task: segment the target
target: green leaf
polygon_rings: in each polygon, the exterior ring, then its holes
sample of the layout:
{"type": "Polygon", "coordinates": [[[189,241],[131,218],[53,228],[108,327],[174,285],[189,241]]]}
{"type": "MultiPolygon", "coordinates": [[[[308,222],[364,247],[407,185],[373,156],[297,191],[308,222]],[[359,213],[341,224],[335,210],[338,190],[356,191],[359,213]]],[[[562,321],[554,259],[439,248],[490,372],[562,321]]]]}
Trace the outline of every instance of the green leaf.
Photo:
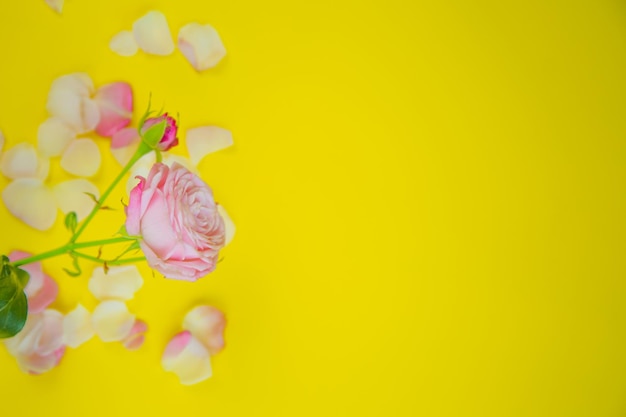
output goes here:
{"type": "Polygon", "coordinates": [[[150,148],[154,149],[163,137],[167,126],[167,120],[164,120],[150,127],[143,135],[143,140],[150,148]]]}
{"type": "Polygon", "coordinates": [[[75,232],[78,222],[77,216],[76,212],[71,211],[67,214],[65,218],[65,225],[68,230],[73,234],[75,232]]]}
{"type": "Polygon", "coordinates": [[[27,272],[16,267],[10,264],[9,260],[6,256],[2,256],[1,260],[0,281],[0,338],[7,338],[15,335],[22,330],[26,321],[28,310],[28,306],[26,296],[23,290],[29,280],[29,276],[27,272]]]}

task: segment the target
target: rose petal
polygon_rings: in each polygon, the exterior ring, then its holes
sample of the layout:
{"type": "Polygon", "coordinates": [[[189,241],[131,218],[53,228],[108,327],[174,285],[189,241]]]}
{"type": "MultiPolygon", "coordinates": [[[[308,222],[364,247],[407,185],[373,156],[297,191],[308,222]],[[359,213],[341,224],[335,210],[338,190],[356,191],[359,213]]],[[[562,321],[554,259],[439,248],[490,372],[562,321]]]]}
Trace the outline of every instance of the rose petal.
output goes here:
{"type": "Polygon", "coordinates": [[[199,174],[197,168],[193,162],[188,158],[179,155],[169,154],[164,154],[162,162],[167,166],[172,167],[174,163],[178,163],[190,171],[197,175],[199,174]]]}
{"type": "Polygon", "coordinates": [[[129,177],[126,185],[127,193],[130,195],[131,190],[140,182],[136,177],[140,176],[146,178],[151,168],[156,162],[156,157],[154,152],[149,152],[140,158],[133,166],[130,171],[129,177]]]}
{"type": "Polygon", "coordinates": [[[133,326],[129,334],[122,342],[126,349],[131,350],[137,350],[142,346],[145,339],[145,333],[147,332],[148,328],[147,324],[141,320],[137,320],[133,326]]]}
{"type": "Polygon", "coordinates": [[[97,126],[100,116],[98,105],[90,98],[94,91],[93,83],[88,75],[83,73],[76,73],[63,76],[58,78],[53,82],[49,93],[46,107],[49,112],[62,120],[78,133],[83,133],[91,131],[97,126]]]}
{"type": "Polygon", "coordinates": [[[11,148],[3,154],[0,160],[0,169],[5,176],[12,179],[25,178],[34,178],[43,180],[48,176],[49,168],[49,159],[39,155],[34,146],[28,143],[19,143],[11,148]]]}
{"type": "Polygon", "coordinates": [[[80,139],[73,141],[65,151],[61,159],[61,167],[69,173],[79,176],[90,177],[96,174],[100,168],[101,160],[100,150],[94,141],[90,139],[80,139]]]}
{"type": "Polygon", "coordinates": [[[178,334],[169,342],[162,357],[162,365],[165,370],[176,374],[183,385],[191,385],[206,380],[212,376],[212,370],[209,352],[190,332],[186,331],[178,334]]]}
{"type": "Polygon", "coordinates": [[[34,354],[27,356],[18,356],[17,359],[18,365],[23,372],[33,375],[38,375],[49,371],[58,366],[65,353],[66,347],[62,346],[48,355],[42,355],[34,354]]]}
{"type": "Polygon", "coordinates": [[[129,300],[133,298],[135,293],[143,286],[143,279],[135,265],[122,266],[110,267],[106,274],[103,267],[95,268],[89,282],[88,287],[90,291],[97,299],[102,300],[108,299],[129,300]]]}
{"type": "Polygon", "coordinates": [[[211,25],[203,25],[196,23],[190,23],[181,28],[178,35],[178,47],[186,58],[197,71],[202,71],[213,67],[219,63],[226,54],[226,50],[218,33],[211,25]]]}
{"type": "Polygon", "coordinates": [[[198,339],[208,350],[211,355],[215,355],[223,349],[225,344],[224,339],[224,333],[226,322],[224,314],[218,309],[214,307],[206,305],[202,305],[196,307],[187,313],[183,321],[183,329],[190,331],[194,337],[198,339]]]}
{"type": "Polygon", "coordinates": [[[136,54],[138,50],[138,46],[136,42],[132,32],[127,30],[124,30],[113,36],[109,44],[111,50],[119,55],[127,57],[132,56],[136,54]]]}
{"type": "Polygon", "coordinates": [[[117,132],[130,124],[132,116],[133,106],[133,96],[131,87],[128,83],[120,82],[116,82],[100,87],[97,92],[94,99],[100,110],[100,120],[96,128],[96,132],[100,135],[106,137],[111,137],[117,132]]]}
{"type": "Polygon", "coordinates": [[[83,179],[75,179],[62,182],[53,187],[53,191],[56,199],[56,204],[64,214],[74,211],[76,213],[79,221],[85,218],[92,210],[95,204],[94,199],[87,194],[93,195],[96,199],[99,198],[99,190],[94,184],[87,180],[83,179]]]}
{"type": "Polygon", "coordinates": [[[0,154],[1,156],[4,145],[5,141],[5,137],[2,131],[0,131],[0,154]]]}
{"type": "Polygon", "coordinates": [[[169,55],[173,52],[175,48],[166,18],[161,12],[155,11],[151,11],[133,23],[133,33],[136,41],[140,49],[147,53],[157,55],[169,55]]]}
{"type": "Polygon", "coordinates": [[[43,273],[43,284],[40,290],[28,297],[28,303],[29,315],[43,311],[56,299],[59,290],[58,285],[54,279],[43,273]]]}
{"type": "MultiPolygon", "coordinates": [[[[28,299],[33,296],[42,289],[44,282],[44,275],[41,264],[40,262],[34,262],[18,267],[27,272],[30,278],[24,290],[28,299]]],[[[10,261],[13,262],[30,257],[33,254],[23,251],[12,251],[8,256],[10,261]]]]}
{"type": "Polygon", "coordinates": [[[120,165],[125,166],[135,153],[140,143],[140,136],[136,128],[125,128],[114,134],[111,141],[111,153],[120,165]]]}
{"type": "Polygon", "coordinates": [[[53,192],[43,184],[41,180],[33,179],[17,179],[8,185],[2,192],[2,199],[9,212],[30,226],[39,230],[44,231],[52,227],[56,219],[57,213],[56,203],[53,192]]]}
{"type": "Polygon", "coordinates": [[[42,154],[50,157],[55,156],[59,156],[76,137],[76,132],[62,120],[56,117],[51,117],[41,124],[38,129],[37,141],[38,149],[42,154]]]}
{"type": "Polygon", "coordinates": [[[231,132],[222,128],[211,126],[205,126],[203,127],[193,128],[188,130],[186,136],[186,142],[188,151],[192,162],[195,166],[209,153],[215,152],[233,145],[233,138],[231,132]]]}
{"type": "Polygon", "coordinates": [[[64,0],[45,0],[46,4],[52,8],[55,11],[60,14],[62,13],[63,6],[64,4],[64,0]]]}
{"type": "Polygon", "coordinates": [[[63,333],[64,343],[68,346],[75,348],[90,340],[94,335],[94,331],[91,322],[91,314],[85,307],[80,304],[78,304],[75,309],[66,315],[63,320],[63,333]]]}
{"type": "Polygon", "coordinates": [[[100,303],[95,309],[92,314],[92,325],[96,335],[98,335],[101,340],[105,342],[119,341],[124,339],[130,332],[135,322],[135,316],[129,312],[124,302],[115,300],[107,300],[100,303]]]}
{"type": "Polygon", "coordinates": [[[236,227],[234,223],[229,215],[223,206],[218,204],[217,206],[217,210],[224,222],[225,232],[225,245],[228,245],[232,240],[234,236],[236,231],[236,227]]]}

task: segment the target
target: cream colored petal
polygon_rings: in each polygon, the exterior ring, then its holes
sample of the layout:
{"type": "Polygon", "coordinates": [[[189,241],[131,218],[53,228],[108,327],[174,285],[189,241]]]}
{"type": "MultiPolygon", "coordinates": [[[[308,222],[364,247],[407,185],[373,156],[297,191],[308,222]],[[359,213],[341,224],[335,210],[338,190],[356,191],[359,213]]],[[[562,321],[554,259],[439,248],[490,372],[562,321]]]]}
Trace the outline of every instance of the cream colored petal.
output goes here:
{"type": "Polygon", "coordinates": [[[132,32],[127,30],[124,30],[115,35],[110,41],[109,46],[111,50],[119,55],[127,57],[132,56],[136,54],[138,50],[138,46],[136,41],[132,32]]]}
{"type": "Polygon", "coordinates": [[[42,314],[43,325],[42,327],[40,336],[37,344],[36,353],[43,356],[48,355],[52,353],[63,346],[63,315],[58,311],[51,309],[45,309],[42,314]]]}
{"type": "Polygon", "coordinates": [[[5,176],[12,179],[25,178],[30,178],[43,180],[48,177],[49,169],[49,159],[40,155],[37,151],[34,146],[28,143],[19,143],[4,153],[0,159],[0,169],[5,176]]]}
{"type": "Polygon", "coordinates": [[[101,160],[100,150],[94,141],[90,139],[79,139],[72,142],[64,152],[61,161],[61,167],[66,171],[74,175],[85,177],[90,177],[96,174],[100,168],[101,160]]]}
{"type": "Polygon", "coordinates": [[[157,55],[169,55],[173,52],[175,48],[166,18],[161,12],[155,11],[151,11],[133,23],[133,33],[136,41],[140,49],[147,53],[157,55]]]}
{"type": "Polygon", "coordinates": [[[91,98],[94,93],[94,87],[91,79],[86,73],[76,73],[63,76],[58,78],[53,82],[49,93],[46,107],[50,114],[61,119],[73,129],[79,133],[83,133],[91,131],[97,126],[100,116],[98,106],[91,98]]]}
{"type": "Polygon", "coordinates": [[[217,206],[217,210],[224,222],[225,228],[225,245],[228,245],[232,240],[234,236],[236,231],[236,227],[234,223],[229,215],[223,206],[218,204],[217,206]]]}
{"type": "Polygon", "coordinates": [[[57,204],[61,211],[65,214],[74,211],[77,215],[79,221],[85,218],[91,211],[95,204],[93,199],[88,193],[99,199],[99,189],[92,183],[84,179],[75,179],[62,182],[53,187],[54,192],[57,204]]]}
{"type": "Polygon", "coordinates": [[[202,127],[194,128],[188,130],[186,136],[186,141],[187,149],[190,155],[191,160],[195,166],[199,164],[199,163],[207,154],[215,152],[233,145],[233,140],[232,133],[228,130],[213,126],[206,126],[202,127]]]}
{"type": "Polygon", "coordinates": [[[100,303],[92,313],[92,325],[96,335],[104,342],[110,342],[123,340],[130,332],[135,322],[135,316],[129,312],[124,302],[115,300],[107,300],[100,303]]]}
{"type": "Polygon", "coordinates": [[[187,330],[206,347],[211,355],[215,355],[223,349],[225,344],[224,337],[224,332],[226,324],[226,319],[223,313],[218,309],[214,307],[206,305],[202,305],[194,308],[185,315],[183,322],[183,329],[187,330]]]}
{"type": "Polygon", "coordinates": [[[218,33],[211,25],[203,25],[196,23],[190,23],[181,28],[178,35],[178,47],[186,58],[197,71],[202,71],[213,67],[219,63],[226,54],[226,50],[218,33]]]}
{"type": "Polygon", "coordinates": [[[140,348],[143,344],[145,339],[145,333],[147,332],[148,328],[147,324],[141,320],[136,320],[130,332],[122,342],[125,348],[129,350],[136,350],[140,348]]]}
{"type": "Polygon", "coordinates": [[[35,179],[17,179],[10,183],[2,192],[2,199],[9,212],[30,226],[42,231],[50,229],[56,220],[57,212],[55,197],[53,192],[43,184],[41,180],[35,179]]]}
{"type": "Polygon", "coordinates": [[[135,265],[129,265],[125,266],[111,266],[106,274],[102,267],[95,268],[88,284],[89,291],[99,300],[113,299],[122,300],[129,300],[133,298],[135,293],[143,286],[143,279],[135,265]]]}
{"type": "Polygon", "coordinates": [[[63,6],[64,4],[64,0],[45,0],[46,4],[52,8],[55,11],[60,14],[62,13],[63,6]]]}
{"type": "Polygon", "coordinates": [[[0,131],[0,156],[2,153],[5,142],[5,137],[2,131],[0,131]]]}
{"type": "Polygon", "coordinates": [[[192,336],[190,332],[186,331],[178,334],[169,342],[162,357],[162,365],[165,370],[176,374],[183,385],[192,385],[204,381],[212,376],[212,369],[210,356],[208,351],[199,340],[192,336]]]}
{"type": "Polygon", "coordinates": [[[38,149],[41,154],[51,157],[54,156],[59,156],[76,137],[76,132],[62,120],[56,117],[51,117],[41,124],[38,129],[37,142],[38,149]]]}
{"type": "Polygon", "coordinates": [[[76,348],[91,339],[95,335],[91,322],[91,314],[85,307],[80,304],[78,304],[75,309],[66,315],[63,320],[63,335],[64,343],[72,348],[76,348]]]}

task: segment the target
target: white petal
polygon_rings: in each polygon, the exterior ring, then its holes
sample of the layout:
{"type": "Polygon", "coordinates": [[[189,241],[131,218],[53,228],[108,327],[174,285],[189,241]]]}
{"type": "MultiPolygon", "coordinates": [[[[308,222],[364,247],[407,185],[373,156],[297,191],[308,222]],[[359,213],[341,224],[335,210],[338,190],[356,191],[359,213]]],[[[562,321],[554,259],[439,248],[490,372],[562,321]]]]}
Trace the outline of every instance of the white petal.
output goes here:
{"type": "Polygon", "coordinates": [[[218,309],[214,307],[206,305],[201,305],[194,308],[185,315],[183,322],[183,329],[190,331],[192,335],[200,341],[208,350],[211,355],[217,354],[223,349],[225,344],[224,339],[224,332],[226,324],[226,319],[223,313],[218,309]]]}
{"type": "Polygon", "coordinates": [[[111,50],[119,55],[128,57],[136,54],[138,50],[138,46],[131,31],[125,30],[115,35],[110,41],[109,46],[111,50]]]}
{"type": "Polygon", "coordinates": [[[225,228],[225,245],[228,245],[232,240],[234,236],[236,231],[236,227],[234,223],[223,206],[218,204],[217,206],[217,210],[224,222],[225,228]]]}
{"type": "Polygon", "coordinates": [[[63,335],[64,343],[68,346],[75,348],[90,340],[94,335],[94,331],[91,324],[91,315],[89,311],[79,303],[75,309],[66,315],[63,320],[63,335]]]}
{"type": "Polygon", "coordinates": [[[157,55],[169,55],[173,52],[175,47],[173,42],[168,24],[166,18],[161,12],[155,11],[151,11],[133,23],[133,33],[136,41],[140,49],[147,53],[157,55]]]}
{"type": "Polygon", "coordinates": [[[133,298],[135,293],[143,286],[143,279],[135,265],[129,265],[127,266],[118,266],[110,267],[107,274],[102,267],[95,268],[88,284],[89,291],[99,300],[111,299],[124,300],[129,300],[133,298]]]}
{"type": "Polygon", "coordinates": [[[188,130],[186,136],[186,142],[188,151],[192,162],[196,165],[209,153],[215,152],[233,145],[233,138],[231,132],[222,128],[211,126],[205,126],[203,127],[193,128],[188,130]]]}
{"type": "Polygon", "coordinates": [[[35,178],[43,180],[47,177],[49,170],[49,159],[39,155],[34,146],[28,143],[19,143],[4,153],[0,161],[0,169],[5,176],[12,179],[23,178],[35,178]]]}
{"type": "Polygon", "coordinates": [[[79,139],[72,142],[63,154],[61,161],[61,167],[67,172],[78,176],[89,177],[95,175],[99,170],[101,162],[101,156],[99,148],[93,140],[89,139],[79,139]]]}
{"type": "Polygon", "coordinates": [[[55,11],[60,14],[62,13],[63,6],[64,4],[64,0],[45,0],[46,3],[55,11]]]}
{"type": "Polygon", "coordinates": [[[207,379],[212,376],[212,368],[209,353],[202,343],[192,336],[190,332],[181,332],[174,337],[168,344],[162,357],[162,365],[165,370],[177,374],[182,385],[190,385],[198,383],[207,379]]]}
{"type": "Polygon", "coordinates": [[[104,342],[120,341],[126,337],[130,332],[135,322],[135,316],[129,312],[124,302],[115,300],[108,300],[100,303],[92,313],[92,325],[95,332],[100,338],[104,342]]]}
{"type": "Polygon", "coordinates": [[[7,209],[16,217],[20,219],[30,226],[42,231],[47,230],[52,227],[56,219],[57,213],[56,203],[53,192],[43,184],[41,180],[35,179],[17,179],[9,184],[2,192],[2,198],[7,209]]]}
{"type": "Polygon", "coordinates": [[[178,35],[178,47],[186,58],[197,71],[202,71],[213,67],[219,63],[226,54],[226,50],[217,31],[210,25],[203,25],[196,23],[191,23],[181,28],[178,35]]]}
{"type": "Polygon", "coordinates": [[[76,73],[57,78],[52,84],[48,97],[46,108],[53,116],[58,117],[79,133],[83,133],[91,131],[97,126],[100,116],[99,110],[97,104],[90,98],[94,92],[93,82],[87,74],[81,73],[76,73]]]}
{"type": "Polygon", "coordinates": [[[86,193],[92,194],[99,199],[99,189],[92,183],[84,179],[76,179],[62,182],[53,187],[54,192],[57,204],[61,211],[66,214],[72,211],[76,212],[79,221],[85,218],[91,211],[95,204],[94,200],[86,193]]]}
{"type": "Polygon", "coordinates": [[[48,119],[39,126],[37,138],[38,149],[43,155],[50,156],[59,156],[76,137],[76,132],[68,125],[60,119],[55,117],[53,117],[48,119]]]}

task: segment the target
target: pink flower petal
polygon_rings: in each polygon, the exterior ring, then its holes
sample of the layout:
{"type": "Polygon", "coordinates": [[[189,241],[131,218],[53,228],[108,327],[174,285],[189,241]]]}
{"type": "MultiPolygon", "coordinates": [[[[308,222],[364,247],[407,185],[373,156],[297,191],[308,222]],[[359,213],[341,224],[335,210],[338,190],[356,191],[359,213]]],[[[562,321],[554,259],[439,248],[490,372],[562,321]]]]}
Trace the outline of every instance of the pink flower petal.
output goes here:
{"type": "Polygon", "coordinates": [[[58,285],[50,276],[43,274],[43,284],[41,289],[28,298],[28,302],[29,314],[32,314],[40,312],[44,310],[56,299],[59,290],[58,285]]]}
{"type": "Polygon", "coordinates": [[[124,302],[115,300],[108,300],[100,303],[92,313],[92,325],[95,332],[103,342],[119,341],[124,339],[130,332],[135,322],[135,316],[129,312],[124,302]]]}
{"type": "Polygon", "coordinates": [[[12,179],[25,178],[31,178],[43,180],[47,178],[49,170],[49,159],[39,155],[34,146],[28,143],[19,143],[11,148],[3,154],[0,160],[0,169],[5,176],[12,179]]]}
{"type": "Polygon", "coordinates": [[[139,182],[138,177],[147,178],[151,168],[156,162],[156,157],[154,152],[149,152],[140,158],[133,166],[130,171],[126,186],[127,192],[129,195],[132,190],[139,182]]]}
{"type": "Polygon", "coordinates": [[[64,4],[64,0],[45,0],[46,4],[52,8],[55,11],[60,14],[62,13],[63,6],[64,4]]]}
{"type": "Polygon", "coordinates": [[[38,149],[42,154],[50,157],[55,156],[59,156],[76,137],[76,132],[62,120],[56,117],[51,117],[41,124],[38,129],[37,142],[38,149]]]}
{"type": "Polygon", "coordinates": [[[62,120],[74,130],[78,133],[83,133],[91,131],[96,127],[99,122],[100,114],[97,103],[90,98],[94,91],[93,83],[90,77],[84,73],[76,73],[63,76],[58,78],[53,82],[49,93],[46,107],[50,114],[62,120]]]}
{"type": "Polygon", "coordinates": [[[98,106],[100,111],[100,120],[96,128],[96,132],[100,135],[106,137],[111,137],[116,133],[130,124],[132,116],[133,106],[133,96],[131,87],[128,83],[120,82],[116,82],[100,87],[97,92],[94,99],[98,106]]]}
{"type": "Polygon", "coordinates": [[[132,32],[127,30],[124,30],[115,35],[110,41],[109,46],[111,50],[119,55],[127,57],[132,56],[136,54],[138,50],[138,46],[135,40],[134,36],[132,32]]]}
{"type": "Polygon", "coordinates": [[[141,320],[137,320],[133,326],[129,334],[122,342],[125,347],[129,350],[136,350],[140,348],[143,344],[145,339],[145,333],[147,332],[148,328],[147,324],[141,320]]]}
{"type": "Polygon", "coordinates": [[[190,23],[181,28],[178,35],[178,47],[186,58],[197,71],[202,71],[213,67],[219,63],[226,54],[226,50],[218,33],[211,25],[203,25],[196,23],[190,23]]]}
{"type": "Polygon", "coordinates": [[[211,126],[206,126],[202,127],[194,128],[188,130],[186,136],[186,142],[191,161],[194,165],[198,165],[199,163],[207,154],[215,152],[233,145],[233,138],[231,132],[222,128],[211,126]]]}
{"type": "Polygon", "coordinates": [[[126,128],[119,131],[112,137],[111,144],[111,152],[113,156],[120,165],[125,166],[135,153],[140,143],[140,137],[136,128],[126,128]]]}
{"type": "MultiPolygon", "coordinates": [[[[32,298],[35,294],[41,290],[44,284],[44,275],[41,264],[40,262],[34,262],[21,266],[20,268],[28,273],[30,278],[24,290],[26,294],[27,298],[32,298]]],[[[10,261],[13,262],[30,257],[33,254],[23,251],[12,251],[8,256],[10,261]]]]}
{"type": "Polygon", "coordinates": [[[85,218],[91,211],[95,204],[94,200],[87,193],[91,194],[99,199],[99,189],[92,183],[84,179],[75,179],[58,183],[53,189],[57,205],[64,214],[74,211],[77,215],[79,221],[85,218]]]}
{"type": "Polygon", "coordinates": [[[228,245],[232,240],[234,236],[236,231],[236,227],[234,223],[229,215],[223,206],[218,204],[217,206],[217,210],[224,222],[225,230],[225,245],[228,245]]]}
{"type": "Polygon", "coordinates": [[[28,225],[36,229],[43,231],[50,229],[56,220],[57,212],[55,197],[53,192],[43,184],[41,180],[33,179],[17,179],[9,184],[2,192],[2,199],[5,205],[11,214],[24,222],[28,225]]]}
{"type": "Polygon", "coordinates": [[[176,374],[183,385],[192,385],[204,381],[212,376],[212,369],[209,353],[202,343],[192,336],[190,332],[186,331],[178,334],[169,342],[162,357],[162,365],[165,370],[176,374]]]}
{"type": "Polygon", "coordinates": [[[100,150],[94,141],[90,139],[79,139],[72,142],[63,154],[61,161],[61,167],[67,172],[77,176],[90,177],[96,174],[100,168],[101,160],[100,150]]]}
{"type": "Polygon", "coordinates": [[[166,18],[161,12],[155,11],[151,11],[133,23],[133,33],[136,41],[140,49],[149,54],[160,55],[164,56],[172,54],[175,48],[166,18]]]}
{"type": "Polygon", "coordinates": [[[143,286],[143,279],[139,271],[135,265],[129,265],[125,266],[118,266],[110,267],[106,274],[102,267],[95,268],[88,284],[89,291],[99,300],[111,299],[124,300],[129,300],[133,298],[135,293],[143,286]]]}
{"type": "Polygon", "coordinates": [[[223,349],[225,344],[224,337],[224,332],[226,324],[226,320],[224,314],[218,309],[214,307],[206,305],[202,305],[196,307],[187,313],[183,322],[183,328],[188,331],[206,347],[211,355],[215,355],[223,349]]]}
{"type": "Polygon", "coordinates": [[[89,311],[79,303],[74,310],[73,310],[64,317],[63,324],[63,333],[64,343],[68,346],[75,348],[90,340],[94,335],[94,331],[91,324],[91,315],[89,311]]]}

